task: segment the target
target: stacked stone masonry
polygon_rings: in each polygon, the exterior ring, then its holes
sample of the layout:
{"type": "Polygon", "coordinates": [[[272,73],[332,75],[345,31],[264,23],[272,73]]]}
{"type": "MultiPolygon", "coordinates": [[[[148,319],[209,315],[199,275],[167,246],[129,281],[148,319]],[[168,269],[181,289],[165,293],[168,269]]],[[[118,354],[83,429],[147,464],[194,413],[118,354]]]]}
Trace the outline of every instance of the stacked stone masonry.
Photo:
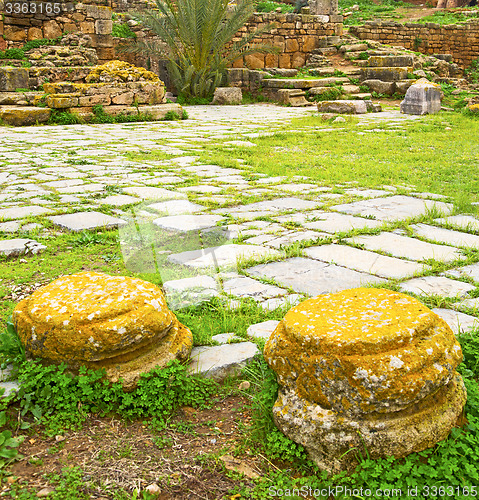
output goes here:
{"type": "MultiPolygon", "coordinates": [[[[115,59],[114,54],[112,32],[112,14],[109,4],[109,0],[101,0],[97,2],[88,0],[88,4],[70,2],[66,3],[39,2],[24,4],[29,6],[35,4],[37,10],[39,5],[49,5],[52,10],[56,4],[59,13],[53,10],[49,13],[32,12],[15,14],[6,14],[0,21],[0,50],[7,48],[23,46],[27,41],[44,38],[55,39],[66,33],[74,33],[79,32],[90,35],[92,42],[92,47],[96,49],[100,61],[115,59]]],[[[0,0],[0,12],[8,12],[6,9],[12,2],[0,0]]]]}
{"type": "Polygon", "coordinates": [[[256,29],[260,29],[270,25],[271,29],[253,41],[259,44],[268,44],[277,48],[278,54],[250,54],[234,62],[234,67],[238,68],[247,67],[251,69],[274,68],[298,68],[305,65],[307,56],[311,51],[319,47],[319,40],[327,36],[342,35],[342,16],[334,14],[328,15],[309,15],[265,13],[263,14],[255,14],[238,33],[237,37],[233,41],[239,40],[256,29]]]}
{"type": "Polygon", "coordinates": [[[369,21],[363,26],[351,26],[349,32],[362,40],[376,40],[382,43],[397,46],[427,54],[447,53],[452,55],[453,61],[463,67],[469,66],[473,60],[479,57],[479,22],[475,21],[454,25],[439,25],[435,23],[418,24],[412,23],[401,24],[393,21],[369,21]]]}

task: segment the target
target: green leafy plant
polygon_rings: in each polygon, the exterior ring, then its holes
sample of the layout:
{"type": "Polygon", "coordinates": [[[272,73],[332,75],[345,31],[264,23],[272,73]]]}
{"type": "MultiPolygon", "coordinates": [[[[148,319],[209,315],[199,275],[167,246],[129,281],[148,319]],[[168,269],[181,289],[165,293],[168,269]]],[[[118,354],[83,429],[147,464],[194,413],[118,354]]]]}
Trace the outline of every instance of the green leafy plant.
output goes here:
{"type": "Polygon", "coordinates": [[[473,83],[478,83],[479,81],[479,58],[476,58],[476,59],[472,61],[469,67],[465,69],[465,74],[468,80],[473,83]]]}
{"type": "Polygon", "coordinates": [[[6,328],[0,335],[0,360],[1,364],[0,366],[4,367],[8,364],[20,365],[25,359],[25,351],[12,322],[8,320],[6,328]]]}
{"type": "MultiPolygon", "coordinates": [[[[3,430],[0,434],[0,469],[4,467],[9,461],[22,458],[17,449],[24,439],[24,437],[22,436],[14,438],[10,430],[3,430]]],[[[0,411],[0,428],[5,427],[7,419],[5,411],[0,411]]]]}
{"type": "MultiPolygon", "coordinates": [[[[250,47],[250,42],[265,30],[250,32],[239,41],[232,41],[236,34],[253,14],[253,4],[251,0],[240,0],[232,10],[227,0],[156,0],[157,10],[148,10],[134,16],[166,43],[169,49],[166,55],[169,62],[169,72],[179,95],[187,97],[211,97],[215,89],[224,82],[226,69],[232,62],[240,57],[253,53],[275,51],[272,47],[256,44],[250,47]]],[[[124,50],[155,56],[162,52],[160,45],[154,42],[136,41],[124,50]]]]}
{"type": "Polygon", "coordinates": [[[123,23],[119,24],[118,23],[114,23],[112,27],[112,36],[122,38],[136,38],[136,34],[132,31],[130,27],[127,23],[123,23]]]}

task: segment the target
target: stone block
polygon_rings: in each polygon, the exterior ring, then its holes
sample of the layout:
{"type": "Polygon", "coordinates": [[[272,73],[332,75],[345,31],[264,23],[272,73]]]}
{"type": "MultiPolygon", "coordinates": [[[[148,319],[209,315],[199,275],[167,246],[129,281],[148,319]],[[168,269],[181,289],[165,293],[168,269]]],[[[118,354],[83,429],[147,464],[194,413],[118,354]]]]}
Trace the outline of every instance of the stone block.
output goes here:
{"type": "Polygon", "coordinates": [[[437,84],[429,82],[427,79],[421,79],[408,88],[405,98],[400,105],[400,109],[402,113],[415,115],[432,114],[438,113],[441,108],[441,100],[442,96],[441,87],[437,84]]]}
{"type": "Polygon", "coordinates": [[[24,68],[8,67],[0,67],[0,92],[15,92],[17,88],[28,88],[29,77],[29,73],[28,69],[24,68]]]}
{"type": "Polygon", "coordinates": [[[96,94],[98,95],[81,96],[78,100],[78,106],[92,106],[101,104],[102,105],[107,106],[111,104],[111,99],[109,95],[105,94],[96,94]]]}
{"type": "Polygon", "coordinates": [[[295,52],[292,57],[291,64],[292,68],[300,68],[304,66],[306,61],[306,58],[304,54],[300,52],[295,52]]]}
{"type": "Polygon", "coordinates": [[[282,104],[286,104],[295,107],[309,106],[314,103],[307,101],[305,96],[305,92],[297,89],[279,89],[277,92],[278,97],[278,101],[282,104]]]}
{"type": "Polygon", "coordinates": [[[129,92],[125,92],[112,97],[111,99],[111,103],[117,105],[130,105],[133,103],[134,97],[134,93],[130,91],[129,92]]]}
{"type": "Polygon", "coordinates": [[[369,67],[412,67],[414,63],[413,56],[405,55],[396,55],[392,56],[370,56],[367,62],[369,67]]]}
{"type": "Polygon", "coordinates": [[[96,21],[95,22],[95,30],[94,32],[98,35],[111,35],[112,31],[112,25],[113,25],[111,20],[107,20],[101,19],[96,21]]]}
{"type": "Polygon", "coordinates": [[[228,105],[241,104],[242,100],[242,92],[240,88],[236,87],[219,87],[215,89],[213,100],[211,104],[228,105]]]}
{"type": "Polygon", "coordinates": [[[49,95],[46,99],[46,103],[49,108],[59,109],[63,109],[78,106],[78,97],[61,96],[55,95],[49,95]]]}
{"type": "Polygon", "coordinates": [[[10,240],[0,240],[0,254],[7,257],[11,257],[18,256],[24,254],[36,254],[41,252],[47,248],[47,247],[41,244],[34,240],[26,239],[14,239],[10,240]]]}
{"type": "Polygon", "coordinates": [[[27,38],[27,31],[24,29],[19,28],[10,26],[6,26],[4,30],[3,39],[9,41],[25,41],[27,38]]]}
{"type": "Polygon", "coordinates": [[[399,93],[405,95],[410,86],[414,84],[416,80],[408,79],[407,80],[403,80],[395,82],[396,90],[399,93]]]}
{"type": "Polygon", "coordinates": [[[357,100],[339,100],[337,101],[322,101],[317,103],[318,112],[323,113],[351,114],[363,114],[367,112],[367,108],[364,101],[357,100]]]}
{"type": "Polygon", "coordinates": [[[285,51],[288,52],[295,52],[299,51],[299,45],[297,39],[293,38],[289,38],[291,39],[286,39],[285,46],[285,51]]]}
{"type": "Polygon", "coordinates": [[[7,124],[15,126],[26,126],[33,125],[37,123],[45,123],[50,119],[51,110],[47,108],[28,106],[2,106],[0,109],[0,119],[7,124]]]}
{"type": "Polygon", "coordinates": [[[244,61],[246,66],[251,69],[261,69],[265,67],[265,56],[262,54],[249,54],[244,57],[244,61]]]}
{"type": "Polygon", "coordinates": [[[360,79],[361,81],[374,79],[375,80],[390,81],[394,81],[403,80],[407,78],[408,70],[410,68],[404,67],[367,67],[361,69],[360,79]]]}
{"type": "Polygon", "coordinates": [[[98,6],[92,5],[86,5],[86,14],[87,16],[96,20],[100,19],[105,20],[111,20],[111,10],[107,7],[98,6]]]}
{"type": "Polygon", "coordinates": [[[43,37],[43,32],[41,28],[33,27],[32,27],[28,29],[27,38],[28,41],[39,39],[42,39],[43,37]]]}
{"type": "Polygon", "coordinates": [[[45,38],[55,39],[56,38],[60,37],[62,34],[62,30],[59,25],[55,20],[52,20],[45,22],[43,26],[43,34],[45,38]]]}
{"type": "Polygon", "coordinates": [[[82,33],[87,34],[91,34],[95,33],[95,25],[93,22],[89,22],[85,21],[80,23],[80,28],[82,33]]]}
{"type": "MultiPolygon", "coordinates": [[[[173,103],[167,103],[163,104],[143,106],[139,106],[138,110],[142,113],[150,114],[153,120],[163,120],[168,112],[172,112],[176,113],[180,118],[183,113],[183,108],[179,104],[173,103]]],[[[106,111],[109,109],[107,107],[106,111]]]]}
{"type": "Polygon", "coordinates": [[[376,79],[369,80],[362,81],[362,85],[366,85],[371,91],[376,92],[382,94],[390,95],[394,94],[395,90],[395,82],[388,82],[376,79]]]}

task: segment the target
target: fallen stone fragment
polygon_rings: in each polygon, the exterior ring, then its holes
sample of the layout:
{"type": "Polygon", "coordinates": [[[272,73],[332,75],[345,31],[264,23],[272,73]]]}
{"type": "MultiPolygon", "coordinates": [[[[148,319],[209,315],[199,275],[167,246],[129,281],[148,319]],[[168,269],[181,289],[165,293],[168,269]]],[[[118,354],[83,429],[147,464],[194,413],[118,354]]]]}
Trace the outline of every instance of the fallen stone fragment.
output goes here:
{"type": "Polygon", "coordinates": [[[30,254],[34,255],[39,253],[48,248],[34,240],[28,239],[13,239],[11,240],[0,240],[0,254],[5,256],[10,257],[16,256],[24,254],[30,254]]]}
{"type": "Polygon", "coordinates": [[[191,361],[188,367],[189,374],[200,374],[213,379],[219,382],[223,380],[228,376],[238,375],[243,368],[250,362],[259,351],[255,343],[249,342],[243,342],[232,344],[225,344],[217,346],[203,346],[193,348],[190,357],[191,361]]]}

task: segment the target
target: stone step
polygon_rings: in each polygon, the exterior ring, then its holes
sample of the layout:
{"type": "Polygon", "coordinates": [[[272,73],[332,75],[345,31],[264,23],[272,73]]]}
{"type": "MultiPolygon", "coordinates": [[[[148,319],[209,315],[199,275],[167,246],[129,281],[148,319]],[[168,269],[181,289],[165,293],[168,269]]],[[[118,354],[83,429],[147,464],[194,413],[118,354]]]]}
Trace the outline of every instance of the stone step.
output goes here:
{"type": "Polygon", "coordinates": [[[339,48],[339,52],[345,54],[343,53],[350,52],[363,52],[368,50],[369,48],[367,44],[363,43],[357,43],[355,44],[351,44],[343,45],[339,48]]]}
{"type": "Polygon", "coordinates": [[[356,85],[343,85],[342,89],[345,94],[359,94],[360,92],[360,87],[356,85]]]}
{"type": "Polygon", "coordinates": [[[349,82],[349,77],[326,77],[328,78],[316,79],[267,79],[263,80],[263,87],[266,89],[278,89],[282,88],[291,89],[307,89],[315,87],[324,87],[334,85],[340,83],[340,84],[349,82]]]}
{"type": "Polygon", "coordinates": [[[323,55],[333,55],[338,53],[338,51],[336,47],[326,47],[322,48],[319,48],[314,50],[315,55],[316,54],[323,55]]]}
{"type": "Polygon", "coordinates": [[[412,67],[414,63],[413,56],[405,55],[388,55],[386,56],[370,56],[368,60],[368,67],[412,67]]]}
{"type": "Polygon", "coordinates": [[[355,100],[336,100],[334,101],[321,101],[317,103],[318,112],[323,113],[348,114],[365,114],[367,111],[367,107],[365,101],[355,100]]]}
{"type": "Polygon", "coordinates": [[[0,106],[0,120],[9,125],[16,126],[25,126],[34,125],[37,123],[45,123],[49,120],[51,111],[49,108],[29,106],[0,106]]]}
{"type": "Polygon", "coordinates": [[[370,100],[372,96],[371,97],[371,93],[356,93],[358,94],[354,94],[350,95],[350,98],[354,100],[370,100]]]}
{"type": "Polygon", "coordinates": [[[295,107],[301,107],[313,105],[308,101],[307,101],[305,96],[305,92],[300,89],[280,89],[277,91],[278,97],[278,101],[282,104],[289,105],[295,107]]]}
{"type": "Polygon", "coordinates": [[[29,91],[27,92],[0,92],[0,105],[15,105],[26,106],[30,104],[33,105],[36,98],[40,98],[45,93],[41,91],[29,91]]]}
{"type": "Polygon", "coordinates": [[[361,69],[360,80],[368,80],[373,79],[385,81],[395,81],[407,79],[408,73],[412,73],[413,68],[409,67],[367,67],[361,69]]]}

